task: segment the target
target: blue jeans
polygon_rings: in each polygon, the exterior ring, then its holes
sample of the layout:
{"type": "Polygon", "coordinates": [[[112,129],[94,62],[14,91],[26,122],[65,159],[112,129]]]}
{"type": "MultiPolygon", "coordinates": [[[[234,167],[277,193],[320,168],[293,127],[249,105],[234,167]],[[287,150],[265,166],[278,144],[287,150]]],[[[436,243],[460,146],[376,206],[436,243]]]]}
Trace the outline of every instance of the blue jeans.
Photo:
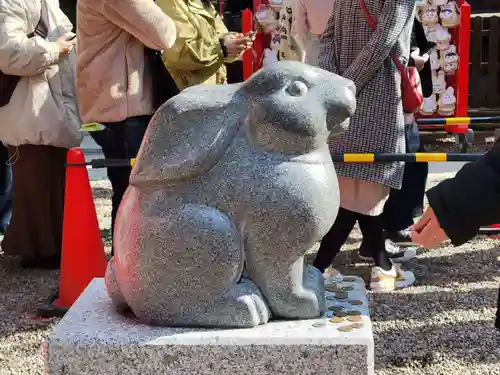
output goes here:
{"type": "MultiPolygon", "coordinates": [[[[142,141],[145,132],[152,116],[139,116],[129,118],[121,122],[113,123],[103,123],[105,130],[90,133],[92,137],[101,148],[106,159],[131,159],[136,157],[142,141]]],[[[117,212],[123,196],[128,186],[131,169],[130,167],[113,167],[107,169],[107,174],[112,186],[113,195],[112,198],[112,216],[111,229],[114,234],[114,224],[117,212]]]]}
{"type": "Polygon", "coordinates": [[[10,156],[7,146],[0,144],[0,234],[4,234],[10,222],[12,214],[12,168],[9,162],[10,156]]]}

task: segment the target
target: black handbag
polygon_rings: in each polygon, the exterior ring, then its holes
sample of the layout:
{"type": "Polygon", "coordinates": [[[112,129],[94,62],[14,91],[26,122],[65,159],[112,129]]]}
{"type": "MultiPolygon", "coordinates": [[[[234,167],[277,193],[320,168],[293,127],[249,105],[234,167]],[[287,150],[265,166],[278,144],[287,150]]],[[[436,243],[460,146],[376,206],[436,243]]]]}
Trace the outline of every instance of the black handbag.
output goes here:
{"type": "Polygon", "coordinates": [[[145,47],[144,53],[145,63],[145,68],[149,69],[152,79],[152,98],[155,111],[168,100],[178,94],[180,91],[171,75],[163,62],[161,51],[158,51],[145,47]]]}
{"type": "Polygon", "coordinates": [[[152,77],[152,90],[153,104],[155,111],[165,102],[176,95],[180,92],[174,80],[165,66],[162,59],[162,52],[145,47],[144,53],[145,61],[145,68],[149,70],[152,77]]]}
{"type": "Polygon", "coordinates": [[[14,91],[21,77],[17,76],[9,75],[5,74],[0,70],[0,108],[5,106],[9,103],[14,91]]]}
{"type": "MultiPolygon", "coordinates": [[[[20,81],[21,77],[19,76],[6,74],[0,70],[0,108],[6,106],[10,101],[19,81],[20,81]]],[[[31,38],[36,35],[41,37],[45,39],[47,36],[47,28],[42,21],[43,0],[42,2],[42,8],[40,12],[40,18],[38,23],[33,33],[27,35],[27,38],[31,38]]]]}

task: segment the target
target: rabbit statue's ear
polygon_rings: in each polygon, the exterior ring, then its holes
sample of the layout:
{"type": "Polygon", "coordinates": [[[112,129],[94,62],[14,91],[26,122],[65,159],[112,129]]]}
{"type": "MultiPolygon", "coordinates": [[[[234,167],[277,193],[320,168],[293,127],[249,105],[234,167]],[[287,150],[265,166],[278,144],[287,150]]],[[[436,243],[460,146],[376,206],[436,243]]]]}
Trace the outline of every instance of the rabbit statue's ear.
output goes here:
{"type": "Polygon", "coordinates": [[[240,124],[244,119],[242,112],[246,107],[245,100],[236,93],[242,84],[230,84],[228,85],[199,85],[184,90],[179,94],[168,101],[156,112],[151,121],[146,132],[132,171],[130,181],[131,185],[143,185],[163,183],[205,173],[217,163],[237,132],[240,124]]]}

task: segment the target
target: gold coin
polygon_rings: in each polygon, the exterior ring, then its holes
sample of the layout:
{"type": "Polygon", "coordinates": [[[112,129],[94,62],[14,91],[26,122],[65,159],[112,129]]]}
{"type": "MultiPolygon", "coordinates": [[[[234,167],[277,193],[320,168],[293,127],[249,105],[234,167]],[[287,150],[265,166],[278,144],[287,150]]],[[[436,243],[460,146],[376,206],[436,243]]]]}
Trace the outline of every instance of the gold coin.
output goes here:
{"type": "Polygon", "coordinates": [[[359,300],[348,300],[349,303],[354,306],[358,306],[363,304],[363,302],[359,300]]]}
{"type": "Polygon", "coordinates": [[[345,321],[345,319],[346,318],[342,317],[335,316],[328,320],[332,323],[341,323],[345,321]]]}
{"type": "Polygon", "coordinates": [[[356,310],[348,310],[350,311],[346,311],[346,314],[350,316],[360,316],[361,314],[361,312],[356,310]]]}
{"type": "Polygon", "coordinates": [[[336,311],[334,311],[335,316],[340,317],[345,317],[348,315],[344,312],[346,311],[340,310],[336,311]]]}
{"type": "Polygon", "coordinates": [[[339,331],[344,332],[351,332],[354,328],[350,323],[349,325],[341,326],[337,328],[339,331]]]}
{"type": "Polygon", "coordinates": [[[362,322],[356,322],[351,325],[353,328],[354,329],[360,329],[364,327],[364,323],[362,322]]]}
{"type": "Polygon", "coordinates": [[[338,287],[338,283],[337,282],[332,280],[333,281],[327,282],[329,281],[325,280],[325,287],[338,287]]]}
{"type": "Polygon", "coordinates": [[[348,320],[352,322],[358,322],[362,321],[362,317],[360,316],[348,316],[347,319],[348,320]]]}
{"type": "Polygon", "coordinates": [[[337,306],[333,305],[335,306],[329,306],[328,309],[330,311],[342,311],[344,308],[341,306],[337,306]]]}
{"type": "Polygon", "coordinates": [[[341,300],[343,299],[347,299],[348,296],[347,293],[343,292],[337,292],[335,295],[336,299],[340,299],[341,300]]]}

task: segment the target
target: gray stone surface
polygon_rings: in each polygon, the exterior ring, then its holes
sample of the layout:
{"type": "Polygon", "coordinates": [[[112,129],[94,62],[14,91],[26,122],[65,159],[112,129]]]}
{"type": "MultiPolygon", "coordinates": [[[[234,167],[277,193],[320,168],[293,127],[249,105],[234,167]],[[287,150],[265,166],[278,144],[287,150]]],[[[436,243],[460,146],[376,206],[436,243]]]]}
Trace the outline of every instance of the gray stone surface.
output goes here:
{"type": "Polygon", "coordinates": [[[326,292],[326,305],[340,307],[345,311],[358,310],[363,327],[347,332],[338,331],[351,323],[347,321],[332,324],[327,316],[319,319],[295,321],[274,321],[258,327],[245,329],[219,329],[155,327],[139,323],[116,312],[105,290],[103,279],[96,279],[92,282],[45,342],[47,375],[236,375],[360,375],[373,373],[374,357],[373,337],[364,284],[358,277],[351,281],[339,281],[337,287],[349,289],[347,299],[340,300],[333,298],[335,293],[326,292]],[[362,305],[352,305],[356,300],[361,301],[362,305]]]}
{"type": "Polygon", "coordinates": [[[131,176],[131,186],[124,197],[115,228],[115,255],[105,276],[110,295],[118,308],[128,305],[141,322],[153,325],[251,327],[266,323],[272,315],[277,318],[305,319],[319,317],[325,309],[323,277],[317,269],[305,264],[304,256],[327,232],[336,218],[339,202],[337,179],[326,141],[331,133],[346,129],[348,117],[355,111],[354,86],[352,82],[326,71],[297,62],[283,61],[266,67],[242,84],[210,86],[202,85],[186,89],[159,109],[148,128],[131,176]]]}

